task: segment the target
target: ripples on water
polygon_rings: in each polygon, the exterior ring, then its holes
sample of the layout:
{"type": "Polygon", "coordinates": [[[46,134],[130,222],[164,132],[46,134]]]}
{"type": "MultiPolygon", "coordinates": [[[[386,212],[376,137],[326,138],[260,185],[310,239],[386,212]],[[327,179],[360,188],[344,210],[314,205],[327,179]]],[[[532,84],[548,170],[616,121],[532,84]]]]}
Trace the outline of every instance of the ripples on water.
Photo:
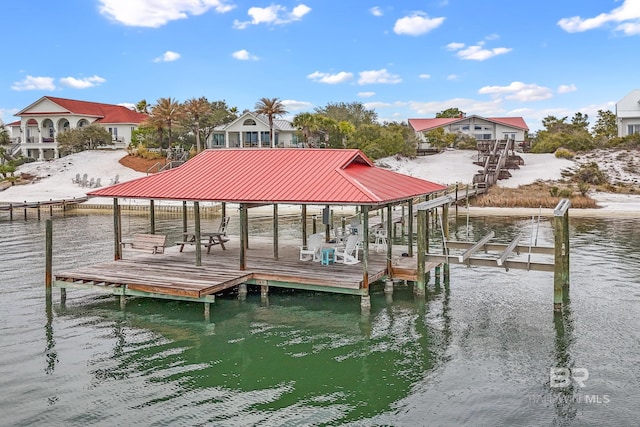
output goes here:
{"type": "MultiPolygon", "coordinates": [[[[0,276],[3,296],[0,300],[0,408],[6,425],[361,425],[631,425],[639,415],[635,398],[640,381],[637,367],[640,360],[638,305],[640,301],[639,232],[632,220],[573,220],[571,227],[571,301],[563,316],[553,316],[553,274],[451,266],[451,288],[430,286],[426,302],[414,299],[410,286],[398,286],[392,297],[385,295],[381,286],[373,286],[371,313],[361,315],[358,297],[298,292],[272,293],[267,301],[252,293],[245,301],[223,296],[212,306],[210,323],[203,322],[201,304],[147,299],[130,299],[124,312],[115,298],[69,289],[66,307],[61,307],[56,293],[51,311],[44,304],[44,222],[0,222],[0,276]],[[586,368],[590,374],[585,387],[551,388],[549,374],[551,367],[586,368]],[[609,403],[584,402],[594,396],[609,403]]],[[[76,215],[54,220],[54,270],[108,260],[112,258],[111,215],[76,215]]],[[[531,238],[531,220],[491,219],[452,222],[452,232],[459,240],[479,239],[489,230],[496,230],[496,239],[507,243],[520,230],[531,238]]],[[[179,217],[158,218],[155,226],[176,240],[181,226],[179,217]]],[[[144,231],[147,219],[133,216],[123,219],[125,232],[144,231]]],[[[540,244],[552,245],[553,235],[549,223],[543,220],[536,234],[540,244]]],[[[266,222],[253,231],[269,233],[266,222]]]]}

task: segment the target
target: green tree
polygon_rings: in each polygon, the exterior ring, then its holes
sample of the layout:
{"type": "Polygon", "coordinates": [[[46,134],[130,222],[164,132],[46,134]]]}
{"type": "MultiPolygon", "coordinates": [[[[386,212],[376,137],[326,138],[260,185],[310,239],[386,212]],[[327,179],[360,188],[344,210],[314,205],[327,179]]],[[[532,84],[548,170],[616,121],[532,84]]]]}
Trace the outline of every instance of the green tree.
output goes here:
{"type": "Polygon", "coordinates": [[[196,145],[196,151],[198,154],[201,150],[200,131],[200,121],[202,117],[210,111],[210,104],[205,96],[199,98],[192,98],[186,101],[182,107],[184,113],[182,118],[185,122],[186,126],[192,129],[195,135],[196,145]]]}
{"type": "Polygon", "coordinates": [[[466,116],[466,113],[462,112],[459,108],[455,107],[451,107],[438,113],[437,112],[435,118],[461,118],[466,116]]]}
{"type": "Polygon", "coordinates": [[[229,123],[238,118],[238,111],[237,107],[229,107],[224,99],[219,101],[214,101],[210,102],[208,111],[200,118],[200,129],[202,140],[207,141],[215,129],[217,127],[229,123]]]}
{"type": "Polygon", "coordinates": [[[594,140],[588,129],[588,116],[576,112],[571,123],[567,123],[567,116],[560,119],[554,116],[548,116],[543,119],[542,123],[545,129],[539,131],[536,136],[532,139],[532,147],[531,152],[538,153],[551,153],[561,147],[568,149],[575,152],[586,151],[594,148],[594,140]]]}
{"type": "Polygon", "coordinates": [[[270,131],[270,145],[272,148],[275,147],[275,142],[274,138],[273,125],[274,117],[282,116],[288,113],[285,108],[281,101],[277,98],[261,98],[255,105],[255,113],[260,114],[266,115],[268,119],[270,131]]]}
{"type": "Polygon", "coordinates": [[[135,106],[135,110],[140,113],[149,114],[149,105],[146,100],[147,99],[142,99],[142,100],[138,102],[135,106]]]}
{"type": "Polygon", "coordinates": [[[317,124],[316,115],[308,112],[304,112],[298,114],[294,117],[292,122],[293,126],[297,128],[302,134],[303,139],[303,143],[310,147],[311,145],[311,135],[315,132],[317,128],[317,124]]]}
{"type": "Polygon", "coordinates": [[[87,150],[92,150],[104,146],[113,145],[112,136],[105,128],[98,124],[93,123],[88,126],[72,129],[62,132],[58,136],[58,147],[61,153],[66,154],[74,153],[87,150]]]}
{"type": "Polygon", "coordinates": [[[343,102],[337,103],[329,103],[324,107],[318,107],[314,109],[316,113],[334,120],[337,123],[344,121],[352,123],[356,128],[356,129],[365,124],[373,124],[377,122],[377,113],[372,109],[367,109],[362,103],[358,102],[347,103],[343,102]]]}
{"type": "Polygon", "coordinates": [[[173,125],[181,120],[184,114],[181,104],[172,98],[160,98],[152,108],[148,121],[160,132],[161,136],[166,127],[168,134],[168,148],[172,149],[172,129],[173,125]]]}
{"type": "Polygon", "coordinates": [[[5,144],[9,144],[11,141],[8,130],[6,129],[4,125],[2,126],[0,126],[0,144],[4,145],[5,144]]]}
{"type": "Polygon", "coordinates": [[[593,127],[593,132],[596,139],[601,145],[605,145],[613,138],[617,137],[617,129],[616,118],[615,114],[608,110],[598,110],[598,114],[596,122],[593,127]]]}

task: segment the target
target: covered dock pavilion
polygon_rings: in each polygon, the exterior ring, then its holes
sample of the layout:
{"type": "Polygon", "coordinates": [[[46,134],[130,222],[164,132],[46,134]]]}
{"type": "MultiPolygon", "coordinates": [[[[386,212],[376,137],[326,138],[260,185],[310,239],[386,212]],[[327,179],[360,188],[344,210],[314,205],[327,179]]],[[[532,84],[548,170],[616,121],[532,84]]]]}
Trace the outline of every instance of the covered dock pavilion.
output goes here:
{"type": "Polygon", "coordinates": [[[108,289],[115,294],[204,301],[206,314],[215,293],[234,286],[252,284],[260,285],[264,294],[270,286],[347,293],[361,296],[361,306],[369,306],[369,284],[382,278],[412,280],[425,271],[425,265],[419,266],[413,254],[413,221],[408,221],[408,242],[406,247],[396,248],[389,242],[383,255],[369,251],[369,211],[382,209],[386,217],[385,224],[388,236],[392,236],[392,210],[395,205],[407,204],[409,218],[413,218],[413,202],[446,190],[446,186],[379,168],[358,149],[213,149],[204,151],[179,167],[138,179],[94,190],[87,196],[113,198],[114,234],[114,262],[55,273],[54,285],[58,287],[99,287],[108,289]],[[154,202],[160,200],[183,202],[183,229],[187,231],[186,205],[190,202],[194,209],[195,261],[191,252],[168,251],[163,255],[146,255],[123,261],[121,245],[122,239],[119,199],[142,199],[150,202],[151,232],[154,233],[154,202]],[[362,225],[362,256],[359,264],[322,266],[318,263],[299,261],[297,251],[300,245],[305,245],[307,236],[307,206],[356,206],[362,225]],[[203,201],[221,203],[223,212],[227,203],[239,205],[240,233],[237,247],[202,257],[200,205],[203,201]],[[271,248],[249,237],[249,213],[251,207],[273,205],[273,228],[271,248]],[[281,240],[278,231],[278,205],[301,205],[302,241],[281,240]],[[391,261],[403,252],[409,254],[394,266],[391,261]]]}

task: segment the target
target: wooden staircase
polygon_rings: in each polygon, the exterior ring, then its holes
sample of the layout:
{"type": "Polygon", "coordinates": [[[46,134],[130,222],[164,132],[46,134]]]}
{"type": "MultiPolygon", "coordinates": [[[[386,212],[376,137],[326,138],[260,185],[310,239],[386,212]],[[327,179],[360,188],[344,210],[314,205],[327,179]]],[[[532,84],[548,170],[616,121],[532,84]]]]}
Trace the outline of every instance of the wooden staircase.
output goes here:
{"type": "Polygon", "coordinates": [[[494,140],[492,141],[478,141],[477,145],[478,153],[478,160],[473,163],[484,168],[473,176],[473,184],[480,188],[486,189],[495,184],[498,179],[507,179],[512,176],[508,169],[519,169],[520,165],[524,165],[524,160],[514,152],[515,144],[515,140],[494,140]]]}

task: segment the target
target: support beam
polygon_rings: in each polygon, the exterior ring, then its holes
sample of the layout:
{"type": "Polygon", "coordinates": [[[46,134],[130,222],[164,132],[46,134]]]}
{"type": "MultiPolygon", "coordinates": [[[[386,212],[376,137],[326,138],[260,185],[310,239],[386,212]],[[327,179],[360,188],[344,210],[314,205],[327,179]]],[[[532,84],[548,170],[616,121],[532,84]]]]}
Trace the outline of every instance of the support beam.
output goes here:
{"type": "Polygon", "coordinates": [[[512,241],[502,253],[500,256],[496,261],[498,266],[503,266],[505,262],[508,257],[514,250],[517,246],[519,242],[522,238],[522,234],[518,234],[512,241]]]}
{"type": "Polygon", "coordinates": [[[476,252],[481,248],[490,240],[494,237],[495,233],[492,231],[483,237],[483,238],[470,248],[466,250],[463,254],[459,255],[458,258],[459,263],[462,263],[469,258],[476,252]]]}
{"type": "Polygon", "coordinates": [[[278,215],[278,205],[274,203],[273,208],[273,248],[274,260],[278,260],[279,256],[278,249],[279,245],[278,238],[278,222],[279,224],[278,215]]]}
{"type": "Polygon", "coordinates": [[[362,209],[362,223],[363,225],[362,230],[363,234],[362,238],[363,252],[363,257],[362,261],[363,267],[363,289],[366,289],[368,294],[369,283],[368,270],[369,244],[369,206],[363,204],[362,209]]]}
{"type": "Polygon", "coordinates": [[[155,224],[155,202],[152,198],[150,201],[150,232],[151,234],[155,234],[155,229],[156,231],[155,224]]]}
{"type": "Polygon", "coordinates": [[[427,226],[428,222],[427,215],[428,210],[418,210],[417,217],[417,279],[416,286],[414,289],[416,294],[423,296],[425,295],[426,281],[425,263],[428,251],[427,242],[427,226]]]}

